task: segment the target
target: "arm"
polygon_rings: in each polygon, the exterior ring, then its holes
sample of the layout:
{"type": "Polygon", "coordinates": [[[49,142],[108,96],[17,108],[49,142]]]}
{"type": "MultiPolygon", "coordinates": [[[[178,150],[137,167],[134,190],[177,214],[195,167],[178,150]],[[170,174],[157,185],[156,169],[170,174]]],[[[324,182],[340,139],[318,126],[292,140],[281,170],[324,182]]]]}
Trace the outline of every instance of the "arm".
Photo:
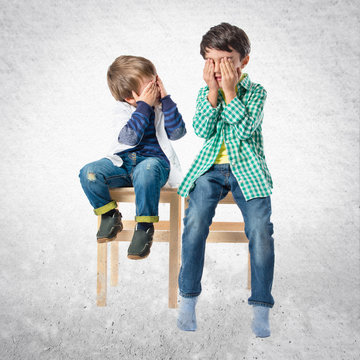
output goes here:
{"type": "Polygon", "coordinates": [[[218,104],[216,108],[213,108],[208,99],[208,87],[200,89],[197,100],[196,105],[196,111],[193,120],[193,127],[195,132],[197,136],[207,139],[211,137],[216,130],[216,127],[218,119],[221,103],[218,104]]]}
{"type": "Polygon", "coordinates": [[[148,83],[140,95],[140,96],[134,91],[132,91],[133,98],[136,102],[137,106],[136,110],[132,114],[130,118],[120,131],[118,137],[119,142],[127,145],[134,146],[140,143],[146,129],[150,122],[151,115],[154,113],[153,106],[158,96],[158,91],[157,86],[155,80],[148,83]]]}
{"type": "Polygon", "coordinates": [[[135,146],[140,143],[146,129],[150,122],[150,118],[153,111],[152,107],[143,101],[138,101],[136,110],[132,114],[130,118],[120,131],[118,137],[118,141],[121,143],[132,146],[135,146]]]}
{"type": "Polygon", "coordinates": [[[176,105],[171,98],[170,95],[166,95],[166,96],[160,99],[162,106],[162,110],[164,114],[165,128],[167,135],[170,140],[177,140],[184,136],[186,132],[185,124],[180,113],[179,113],[178,109],[176,105]]]}
{"type": "Polygon", "coordinates": [[[233,127],[235,133],[242,141],[250,138],[257,128],[261,125],[263,118],[263,110],[267,94],[265,89],[258,84],[246,105],[236,96],[225,108],[221,115],[222,118],[225,123],[233,127]]]}
{"type": "Polygon", "coordinates": [[[185,123],[184,123],[181,115],[178,110],[176,105],[167,93],[160,77],[157,75],[156,79],[158,90],[160,94],[160,101],[162,105],[162,110],[164,114],[165,129],[168,137],[171,140],[177,140],[184,136],[186,133],[185,123]]]}
{"type": "Polygon", "coordinates": [[[251,88],[251,94],[246,105],[237,97],[235,87],[241,76],[241,67],[235,67],[232,61],[226,58],[222,58],[221,61],[220,66],[222,77],[222,83],[227,105],[221,115],[221,117],[225,124],[232,126],[233,131],[240,140],[245,140],[252,136],[255,130],[261,125],[263,117],[263,109],[266,98],[266,91],[261,85],[257,85],[253,88],[251,88]]]}

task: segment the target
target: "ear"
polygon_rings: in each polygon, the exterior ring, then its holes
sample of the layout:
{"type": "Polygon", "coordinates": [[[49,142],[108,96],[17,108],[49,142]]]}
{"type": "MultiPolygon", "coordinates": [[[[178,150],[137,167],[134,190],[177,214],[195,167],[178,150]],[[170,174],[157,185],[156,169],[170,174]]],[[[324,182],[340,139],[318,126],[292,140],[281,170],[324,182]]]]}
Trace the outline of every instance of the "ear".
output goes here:
{"type": "Polygon", "coordinates": [[[250,57],[249,59],[249,55],[247,55],[241,62],[241,69],[242,69],[248,64],[250,57]]]}
{"type": "Polygon", "coordinates": [[[124,99],[125,101],[131,105],[136,107],[136,102],[134,98],[133,98],[128,97],[124,99]]]}

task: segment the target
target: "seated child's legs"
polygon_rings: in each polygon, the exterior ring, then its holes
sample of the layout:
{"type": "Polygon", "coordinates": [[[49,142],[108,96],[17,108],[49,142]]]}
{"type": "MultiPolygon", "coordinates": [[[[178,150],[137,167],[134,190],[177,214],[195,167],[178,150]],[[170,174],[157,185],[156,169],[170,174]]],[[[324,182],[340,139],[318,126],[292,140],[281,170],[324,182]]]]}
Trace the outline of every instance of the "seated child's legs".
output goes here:
{"type": "Polygon", "coordinates": [[[135,166],[133,173],[133,184],[136,196],[136,222],[145,222],[149,223],[158,222],[159,219],[158,214],[158,207],[161,188],[166,184],[169,174],[170,169],[168,163],[164,160],[154,157],[145,158],[135,166]]]}
{"type": "Polygon", "coordinates": [[[111,200],[109,191],[109,187],[118,187],[131,186],[131,180],[125,168],[116,166],[108,159],[104,158],[86,165],[81,170],[79,175],[81,184],[85,193],[94,209],[95,214],[100,215],[105,213],[112,209],[116,208],[116,202],[111,200]]]}
{"type": "Polygon", "coordinates": [[[159,221],[158,210],[160,191],[167,181],[170,169],[166,161],[156,157],[143,157],[137,155],[137,164],[133,171],[133,184],[136,196],[136,218],[137,223],[132,240],[128,249],[128,258],[135,260],[144,259],[149,255],[153,237],[154,231],[153,223],[159,221]]]}

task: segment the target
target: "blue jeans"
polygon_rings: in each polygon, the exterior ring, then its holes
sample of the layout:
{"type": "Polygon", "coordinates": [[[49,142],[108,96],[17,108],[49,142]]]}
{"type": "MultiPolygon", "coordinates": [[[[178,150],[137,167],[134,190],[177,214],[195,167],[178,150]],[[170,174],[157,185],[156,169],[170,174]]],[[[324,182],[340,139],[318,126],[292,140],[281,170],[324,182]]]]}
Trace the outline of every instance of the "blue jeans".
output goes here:
{"type": "Polygon", "coordinates": [[[185,213],[184,222],[184,228],[182,240],[182,262],[179,277],[179,285],[180,295],[184,297],[191,297],[198,296],[201,292],[201,280],[203,271],[205,247],[206,241],[215,211],[218,202],[226,196],[230,189],[235,201],[242,213],[245,224],[245,233],[249,241],[249,247],[251,263],[251,296],[248,300],[249,304],[273,308],[274,300],[271,294],[274,266],[274,254],[273,225],[270,221],[271,211],[271,204],[270,197],[256,198],[246,201],[236,179],[232,173],[229,164],[215,164],[204,174],[196,180],[194,189],[189,193],[189,206],[185,213]]]}
{"type": "Polygon", "coordinates": [[[141,222],[156,222],[159,220],[158,215],[158,206],[161,186],[164,186],[168,178],[170,169],[168,164],[165,160],[155,157],[148,157],[140,156],[133,152],[129,152],[122,155],[123,163],[121,167],[116,166],[108,159],[104,158],[86,165],[81,169],[79,175],[81,184],[85,193],[94,209],[95,214],[100,215],[107,212],[112,209],[116,208],[116,202],[111,199],[109,192],[109,188],[124,187],[134,187],[136,198],[136,221],[141,222]]]}

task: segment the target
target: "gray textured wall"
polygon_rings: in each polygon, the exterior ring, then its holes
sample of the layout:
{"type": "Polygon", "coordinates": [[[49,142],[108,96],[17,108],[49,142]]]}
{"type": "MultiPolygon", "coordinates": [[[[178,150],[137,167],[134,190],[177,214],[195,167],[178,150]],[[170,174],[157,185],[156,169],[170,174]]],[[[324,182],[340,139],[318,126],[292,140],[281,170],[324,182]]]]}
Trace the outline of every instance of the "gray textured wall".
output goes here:
{"type": "MultiPolygon", "coordinates": [[[[135,1],[15,1],[1,1],[1,164],[0,331],[0,358],[8,359],[355,359],[359,344],[359,101],[359,6],[357,1],[316,0],[308,1],[135,1]],[[105,76],[108,65],[120,54],[134,54],[148,57],[155,63],[167,89],[178,104],[188,127],[188,136],[174,144],[184,169],[189,166],[202,141],[194,136],[191,125],[197,91],[202,84],[203,61],[199,54],[200,37],[212,26],[223,21],[238,25],[247,32],[252,42],[252,55],[247,71],[253,81],[262,83],[268,92],[264,124],[265,148],[269,167],[274,179],[273,211],[276,245],[276,270],[273,290],[276,304],[271,313],[272,337],[262,340],[254,338],[250,330],[251,313],[246,301],[249,294],[245,288],[246,270],[246,250],[240,246],[211,244],[207,249],[202,296],[198,305],[198,332],[181,334],[176,327],[176,311],[167,309],[167,244],[155,244],[150,257],[140,263],[126,260],[126,244],[120,244],[120,286],[109,290],[108,307],[95,307],[96,263],[96,220],[78,182],[78,172],[82,165],[103,156],[109,141],[109,117],[114,102],[107,88],[105,76]]],[[[216,215],[234,220],[240,216],[238,210],[225,208],[216,215]]],[[[134,209],[123,209],[131,215],[134,209]]]]}

